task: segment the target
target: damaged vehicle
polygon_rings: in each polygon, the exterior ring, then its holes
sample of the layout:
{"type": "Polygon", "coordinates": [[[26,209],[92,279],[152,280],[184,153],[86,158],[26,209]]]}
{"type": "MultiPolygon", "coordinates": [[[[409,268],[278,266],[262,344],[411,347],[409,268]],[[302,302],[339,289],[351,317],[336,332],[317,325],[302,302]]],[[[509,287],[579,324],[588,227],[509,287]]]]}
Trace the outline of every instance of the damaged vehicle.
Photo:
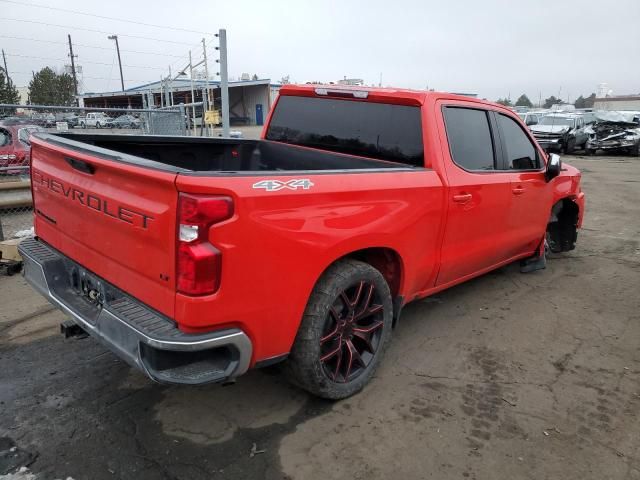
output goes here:
{"type": "Polygon", "coordinates": [[[613,152],[626,153],[635,156],[640,156],[640,112],[627,112],[603,111],[601,112],[595,112],[596,123],[587,127],[588,138],[585,149],[587,155],[592,155],[598,150],[604,150],[608,152],[613,152]]]}
{"type": "Polygon", "coordinates": [[[575,150],[584,148],[589,137],[585,130],[585,119],[582,115],[567,113],[554,113],[544,116],[537,125],[530,126],[531,131],[542,148],[547,151],[560,151],[569,154],[575,150]]]}

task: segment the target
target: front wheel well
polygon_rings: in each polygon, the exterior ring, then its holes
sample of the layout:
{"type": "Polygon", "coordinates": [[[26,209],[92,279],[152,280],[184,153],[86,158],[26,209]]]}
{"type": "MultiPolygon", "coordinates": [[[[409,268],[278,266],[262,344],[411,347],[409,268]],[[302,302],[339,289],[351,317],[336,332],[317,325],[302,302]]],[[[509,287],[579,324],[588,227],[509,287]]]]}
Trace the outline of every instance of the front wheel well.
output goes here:
{"type": "Polygon", "coordinates": [[[550,250],[555,253],[573,250],[577,239],[577,228],[579,216],[579,206],[570,198],[565,198],[560,200],[553,205],[547,226],[546,235],[547,243],[550,250]]]}

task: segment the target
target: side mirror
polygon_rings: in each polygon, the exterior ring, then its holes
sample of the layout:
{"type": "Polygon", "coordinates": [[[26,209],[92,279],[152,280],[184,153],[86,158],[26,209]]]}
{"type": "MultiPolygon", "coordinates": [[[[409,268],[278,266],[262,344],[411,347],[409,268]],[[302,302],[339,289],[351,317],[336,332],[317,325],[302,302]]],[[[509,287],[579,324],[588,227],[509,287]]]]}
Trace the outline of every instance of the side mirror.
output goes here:
{"type": "Polygon", "coordinates": [[[559,155],[554,153],[551,153],[548,158],[548,160],[545,175],[546,181],[548,182],[559,175],[561,170],[562,164],[561,159],[559,155]]]}

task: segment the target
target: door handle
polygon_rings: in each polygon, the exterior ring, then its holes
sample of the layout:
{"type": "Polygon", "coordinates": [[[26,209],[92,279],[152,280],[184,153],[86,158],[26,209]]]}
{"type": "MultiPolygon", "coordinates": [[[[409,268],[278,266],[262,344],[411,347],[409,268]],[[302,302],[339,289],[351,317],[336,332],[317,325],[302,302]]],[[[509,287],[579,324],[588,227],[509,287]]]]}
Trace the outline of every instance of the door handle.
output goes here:
{"type": "Polygon", "coordinates": [[[73,168],[79,171],[93,175],[95,171],[95,167],[89,163],[79,160],[68,157],[65,157],[66,162],[73,168]]]}
{"type": "Polygon", "coordinates": [[[453,201],[457,203],[465,203],[469,202],[472,198],[472,195],[469,193],[466,193],[462,194],[457,194],[453,196],[453,201]]]}
{"type": "Polygon", "coordinates": [[[521,195],[525,193],[525,189],[522,187],[516,187],[512,189],[513,194],[516,195],[521,195]]]}

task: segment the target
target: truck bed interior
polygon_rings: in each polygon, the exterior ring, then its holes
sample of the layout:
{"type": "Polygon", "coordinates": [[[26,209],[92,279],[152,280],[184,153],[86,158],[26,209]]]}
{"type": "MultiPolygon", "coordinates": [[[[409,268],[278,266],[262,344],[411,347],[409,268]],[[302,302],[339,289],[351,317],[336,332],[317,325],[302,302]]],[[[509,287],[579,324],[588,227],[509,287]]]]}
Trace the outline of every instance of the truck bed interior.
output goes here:
{"type": "Polygon", "coordinates": [[[410,165],[382,160],[307,148],[273,141],[195,137],[173,137],[126,135],[65,133],[50,136],[63,141],[67,139],[138,157],[187,170],[198,172],[231,172],[276,171],[341,170],[399,168],[416,168],[410,165]]]}

